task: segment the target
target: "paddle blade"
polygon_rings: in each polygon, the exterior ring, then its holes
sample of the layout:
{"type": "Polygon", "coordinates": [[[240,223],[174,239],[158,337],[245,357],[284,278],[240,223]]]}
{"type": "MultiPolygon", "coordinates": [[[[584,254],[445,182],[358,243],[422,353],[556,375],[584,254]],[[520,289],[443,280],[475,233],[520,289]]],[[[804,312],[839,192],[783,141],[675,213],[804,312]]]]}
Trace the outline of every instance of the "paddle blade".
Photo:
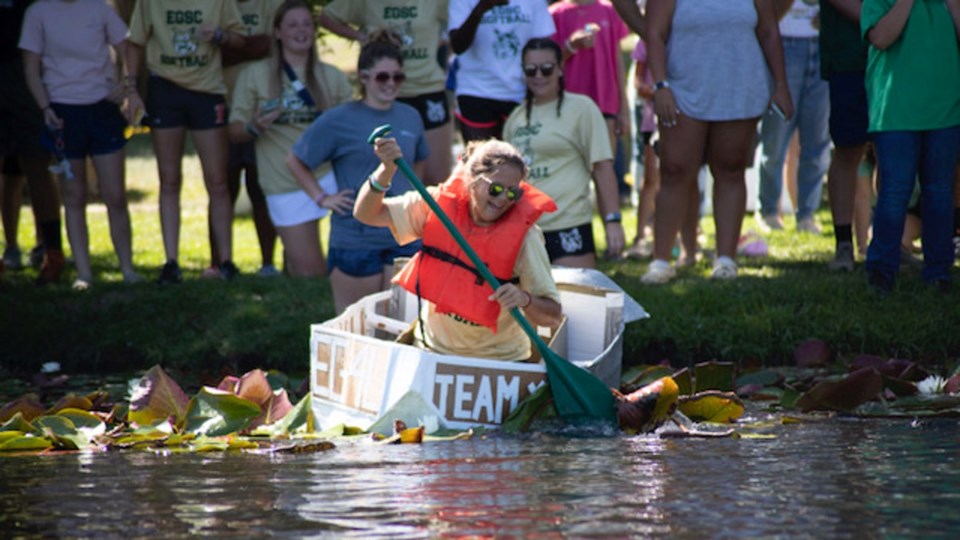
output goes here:
{"type": "Polygon", "coordinates": [[[558,414],[566,420],[581,418],[591,418],[609,422],[615,422],[614,398],[611,388],[591,373],[567,361],[550,349],[542,352],[547,371],[550,388],[558,414]]]}

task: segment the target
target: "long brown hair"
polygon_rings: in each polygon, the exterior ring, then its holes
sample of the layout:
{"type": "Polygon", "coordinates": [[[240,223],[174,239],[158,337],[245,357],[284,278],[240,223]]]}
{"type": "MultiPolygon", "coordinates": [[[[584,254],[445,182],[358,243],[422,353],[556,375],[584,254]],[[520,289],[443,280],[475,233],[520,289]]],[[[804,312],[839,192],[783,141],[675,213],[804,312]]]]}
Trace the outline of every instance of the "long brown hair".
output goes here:
{"type": "MultiPolygon", "coordinates": [[[[310,48],[304,74],[306,78],[303,82],[312,98],[317,110],[326,110],[329,106],[329,101],[321,81],[322,73],[317,73],[316,66],[320,63],[315,39],[310,48]]],[[[279,39],[273,39],[273,52],[271,56],[271,71],[274,75],[270,82],[270,95],[275,98],[279,96],[283,83],[286,78],[283,67],[283,45],[279,39]]],[[[285,0],[276,10],[273,20],[273,31],[278,32],[287,13],[296,9],[304,9],[313,14],[311,6],[306,0],[285,0]]]]}
{"type": "MultiPolygon", "coordinates": [[[[557,43],[551,39],[547,38],[533,38],[526,43],[522,50],[521,59],[524,59],[527,53],[534,50],[549,50],[553,52],[555,56],[555,69],[560,70],[563,64],[562,55],[562,51],[557,43]]],[[[530,124],[533,101],[533,94],[527,85],[525,99],[525,109],[527,125],[528,127],[530,124]]],[[[564,78],[561,71],[558,77],[559,91],[557,105],[557,116],[560,117],[561,108],[564,95],[564,78]]]]}

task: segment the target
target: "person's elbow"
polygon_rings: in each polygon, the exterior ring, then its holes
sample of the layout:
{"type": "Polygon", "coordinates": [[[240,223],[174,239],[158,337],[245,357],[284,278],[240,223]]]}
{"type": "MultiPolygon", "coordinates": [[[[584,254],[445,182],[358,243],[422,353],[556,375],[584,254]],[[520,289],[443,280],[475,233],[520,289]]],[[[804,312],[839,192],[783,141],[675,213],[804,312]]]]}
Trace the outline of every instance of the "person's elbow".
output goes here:
{"type": "Polygon", "coordinates": [[[879,50],[885,50],[891,46],[895,40],[890,38],[882,32],[878,31],[876,27],[873,27],[867,32],[866,37],[871,46],[879,50]]]}

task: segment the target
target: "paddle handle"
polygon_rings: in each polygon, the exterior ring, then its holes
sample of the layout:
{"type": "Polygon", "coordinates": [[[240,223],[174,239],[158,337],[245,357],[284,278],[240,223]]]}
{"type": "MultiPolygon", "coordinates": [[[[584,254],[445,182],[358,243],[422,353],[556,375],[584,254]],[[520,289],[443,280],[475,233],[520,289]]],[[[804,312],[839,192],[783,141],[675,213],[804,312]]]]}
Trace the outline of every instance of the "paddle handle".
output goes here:
{"type": "MultiPolygon", "coordinates": [[[[480,274],[495,291],[499,288],[501,284],[484,263],[459,231],[456,226],[430,194],[422,182],[403,157],[395,159],[395,163],[420,194],[431,209],[441,221],[461,248],[465,252],[480,274]]],[[[533,326],[520,311],[515,307],[510,310],[511,314],[538,349],[542,357],[547,357],[549,350],[548,346],[538,334],[533,326]]],[[[376,139],[386,136],[393,128],[387,123],[375,129],[368,138],[368,143],[373,144],[376,139]]]]}

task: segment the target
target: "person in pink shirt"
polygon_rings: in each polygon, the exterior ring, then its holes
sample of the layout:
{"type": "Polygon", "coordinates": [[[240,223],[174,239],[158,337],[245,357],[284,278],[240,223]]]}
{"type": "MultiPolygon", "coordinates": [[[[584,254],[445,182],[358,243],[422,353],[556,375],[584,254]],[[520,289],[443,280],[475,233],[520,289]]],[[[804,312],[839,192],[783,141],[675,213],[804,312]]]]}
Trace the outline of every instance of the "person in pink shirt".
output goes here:
{"type": "Polygon", "coordinates": [[[624,77],[625,71],[620,50],[620,41],[630,33],[609,0],[560,0],[549,7],[557,31],[552,37],[563,48],[566,91],[588,95],[597,103],[607,123],[612,148],[616,148],[617,137],[622,133],[628,133],[630,128],[629,111],[626,98],[624,77]]]}
{"type": "Polygon", "coordinates": [[[44,117],[47,128],[47,141],[70,165],[61,172],[67,229],[77,273],[73,288],[83,290],[93,282],[86,217],[86,157],[92,158],[108,213],[111,235],[125,282],[141,281],[132,264],[131,229],[124,184],[124,129],[127,123],[118,105],[125,102],[131,115],[143,107],[131,80],[124,84],[117,81],[110,51],[111,46],[117,49],[119,59],[124,57],[127,27],[112,8],[102,0],[47,0],[33,3],[25,15],[19,45],[24,55],[24,68],[27,84],[44,117]]]}

